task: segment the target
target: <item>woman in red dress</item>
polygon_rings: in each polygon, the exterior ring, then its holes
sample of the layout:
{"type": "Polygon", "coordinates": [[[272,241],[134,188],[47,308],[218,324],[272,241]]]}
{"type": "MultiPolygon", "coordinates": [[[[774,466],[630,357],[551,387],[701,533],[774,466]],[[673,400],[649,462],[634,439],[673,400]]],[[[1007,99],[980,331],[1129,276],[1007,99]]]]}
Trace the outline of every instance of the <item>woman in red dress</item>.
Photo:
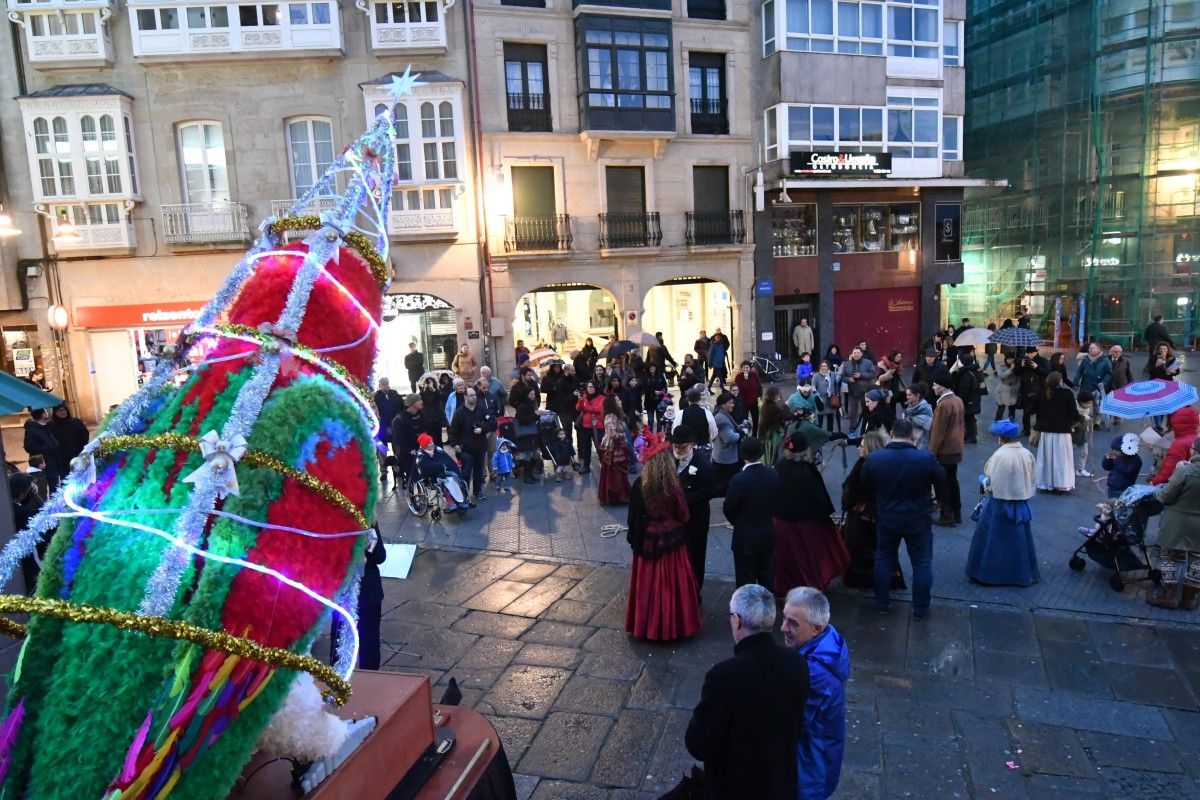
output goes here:
{"type": "Polygon", "coordinates": [[[849,554],[832,520],[834,508],[821,474],[813,463],[807,438],[797,431],[783,439],[783,457],[776,466],[780,481],[779,500],[775,514],[774,587],[777,596],[782,596],[796,586],[809,586],[824,591],[832,580],[843,572],[849,563],[849,554]]]}
{"type": "Polygon", "coordinates": [[[603,429],[604,433],[599,448],[601,467],[599,476],[598,495],[599,502],[603,505],[622,505],[628,502],[630,494],[629,473],[630,450],[626,435],[627,429],[620,397],[614,394],[604,395],[603,406],[604,418],[603,429]]]}
{"type": "Polygon", "coordinates": [[[636,638],[665,641],[691,636],[702,627],[698,590],[688,555],[685,525],[689,518],[687,502],[677,475],[670,444],[665,438],[651,433],[642,454],[643,472],[633,485],[629,501],[627,540],[633,553],[626,621],[626,631],[636,638]]]}

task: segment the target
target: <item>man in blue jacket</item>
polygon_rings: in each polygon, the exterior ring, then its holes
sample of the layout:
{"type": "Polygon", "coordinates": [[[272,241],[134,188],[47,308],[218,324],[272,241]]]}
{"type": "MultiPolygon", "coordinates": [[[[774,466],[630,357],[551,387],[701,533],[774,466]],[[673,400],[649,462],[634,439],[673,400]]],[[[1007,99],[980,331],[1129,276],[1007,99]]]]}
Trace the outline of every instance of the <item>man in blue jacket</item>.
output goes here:
{"type": "Polygon", "coordinates": [[[868,455],[860,477],[867,495],[873,498],[876,511],[877,544],[874,571],[876,606],[881,613],[888,613],[891,604],[890,593],[893,569],[900,543],[904,542],[913,567],[913,595],[912,616],[914,620],[924,620],[929,614],[932,580],[932,533],[930,516],[934,508],[930,498],[931,487],[942,505],[949,501],[945,473],[933,453],[915,448],[913,424],[908,419],[901,419],[894,422],[889,445],[868,455]]]}
{"type": "Polygon", "coordinates": [[[850,670],[849,651],[843,638],[829,622],[830,610],[828,599],[818,590],[811,587],[797,587],[789,591],[783,611],[782,631],[786,646],[797,650],[806,659],[809,670],[809,691],[806,705],[804,731],[798,745],[798,800],[825,800],[834,793],[839,782],[845,744],[845,686],[850,670]]]}

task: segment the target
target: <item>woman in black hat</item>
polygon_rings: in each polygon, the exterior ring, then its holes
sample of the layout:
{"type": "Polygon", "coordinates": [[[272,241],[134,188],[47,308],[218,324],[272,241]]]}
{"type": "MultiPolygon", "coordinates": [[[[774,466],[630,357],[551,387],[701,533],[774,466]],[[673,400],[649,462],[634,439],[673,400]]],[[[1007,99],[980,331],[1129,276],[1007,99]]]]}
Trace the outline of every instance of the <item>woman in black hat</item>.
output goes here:
{"type": "Polygon", "coordinates": [[[783,441],[783,457],[776,466],[780,481],[780,491],[774,519],[775,543],[773,561],[776,596],[782,596],[796,586],[810,586],[824,591],[835,576],[842,573],[849,563],[849,555],[832,521],[834,509],[822,476],[813,462],[808,440],[803,433],[789,434],[783,441]]]}

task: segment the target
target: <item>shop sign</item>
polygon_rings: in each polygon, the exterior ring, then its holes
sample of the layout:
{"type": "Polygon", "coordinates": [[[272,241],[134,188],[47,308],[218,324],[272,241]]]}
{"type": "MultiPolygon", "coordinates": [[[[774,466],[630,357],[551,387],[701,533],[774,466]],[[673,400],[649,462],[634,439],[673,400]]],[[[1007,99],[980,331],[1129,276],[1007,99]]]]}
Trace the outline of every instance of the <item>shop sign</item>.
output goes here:
{"type": "Polygon", "coordinates": [[[915,303],[912,299],[898,298],[889,298],[887,302],[887,309],[889,313],[912,313],[915,309],[915,303]]]}
{"type": "Polygon", "coordinates": [[[888,175],[892,172],[892,157],[890,153],[861,153],[794,151],[790,153],[790,164],[793,174],[806,175],[871,176],[888,175]]]}
{"type": "Polygon", "coordinates": [[[1081,265],[1085,268],[1118,266],[1121,262],[1120,257],[1084,257],[1081,261],[1081,265]]]}
{"type": "Polygon", "coordinates": [[[204,301],[88,307],[76,307],[74,317],[76,326],[90,329],[108,328],[180,327],[198,318],[205,304],[204,301]]]}
{"type": "Polygon", "coordinates": [[[35,370],[36,366],[33,348],[13,348],[12,353],[14,364],[14,372],[17,377],[27,377],[35,370]]]}
{"type": "Polygon", "coordinates": [[[942,262],[953,262],[961,260],[961,225],[962,205],[958,203],[937,203],[935,207],[935,261],[942,262]]]}

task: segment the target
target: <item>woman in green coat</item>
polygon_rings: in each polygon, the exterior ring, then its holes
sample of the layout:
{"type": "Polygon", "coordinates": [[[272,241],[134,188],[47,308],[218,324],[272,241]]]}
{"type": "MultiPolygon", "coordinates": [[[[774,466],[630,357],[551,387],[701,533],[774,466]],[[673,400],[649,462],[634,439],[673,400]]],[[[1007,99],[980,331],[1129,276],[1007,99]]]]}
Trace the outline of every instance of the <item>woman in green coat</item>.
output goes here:
{"type": "Polygon", "coordinates": [[[1195,609],[1200,599],[1200,438],[1191,445],[1189,460],[1178,464],[1166,484],[1157,490],[1156,497],[1165,506],[1160,521],[1157,543],[1160,550],[1159,568],[1163,574],[1161,591],[1148,594],[1147,600],[1151,605],[1167,608],[1195,609]]]}

